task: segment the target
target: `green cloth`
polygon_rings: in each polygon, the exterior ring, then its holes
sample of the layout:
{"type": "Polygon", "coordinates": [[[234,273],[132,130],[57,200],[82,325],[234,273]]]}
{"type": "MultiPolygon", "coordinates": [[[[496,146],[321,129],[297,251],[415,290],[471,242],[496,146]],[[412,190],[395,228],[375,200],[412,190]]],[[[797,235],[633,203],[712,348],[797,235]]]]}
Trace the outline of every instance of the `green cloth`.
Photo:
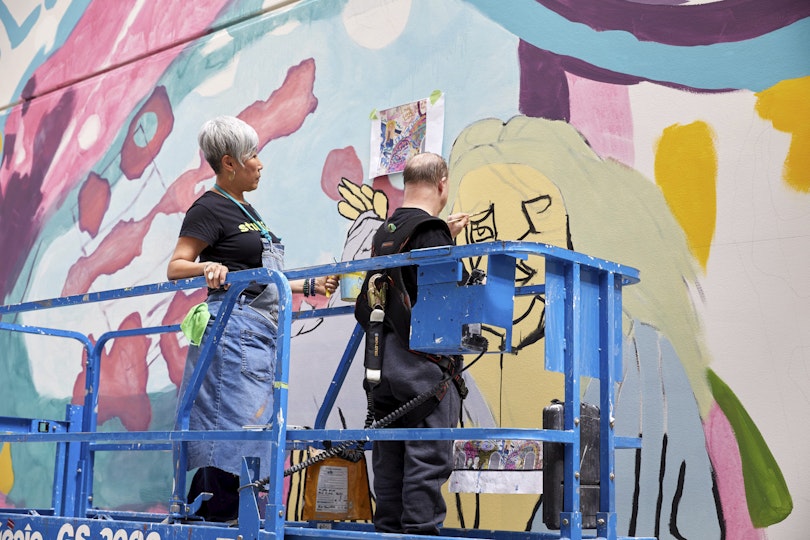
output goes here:
{"type": "Polygon", "coordinates": [[[207,304],[208,303],[204,302],[192,307],[180,325],[181,330],[193,346],[199,346],[208,322],[210,318],[210,315],[207,304]]]}

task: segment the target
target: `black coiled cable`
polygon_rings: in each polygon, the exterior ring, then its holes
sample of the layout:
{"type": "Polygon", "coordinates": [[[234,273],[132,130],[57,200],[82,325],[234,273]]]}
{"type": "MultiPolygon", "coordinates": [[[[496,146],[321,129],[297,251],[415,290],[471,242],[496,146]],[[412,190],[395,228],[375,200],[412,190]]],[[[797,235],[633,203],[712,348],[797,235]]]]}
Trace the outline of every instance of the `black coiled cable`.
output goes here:
{"type": "MultiPolygon", "coordinates": [[[[384,428],[411,411],[438,393],[452,380],[452,376],[447,376],[440,381],[432,388],[418,395],[394,411],[379,420],[373,420],[373,400],[371,392],[367,392],[369,406],[364,429],[375,429],[384,428]]],[[[365,445],[365,441],[359,440],[355,441],[345,441],[303,461],[285,470],[284,477],[289,476],[328,458],[340,455],[350,451],[350,447],[357,445],[361,447],[365,445]]],[[[270,481],[269,476],[240,487],[239,490],[249,487],[264,488],[270,481]]]]}
{"type": "MultiPolygon", "coordinates": [[[[367,392],[368,411],[365,422],[364,429],[377,429],[384,428],[422,404],[428,399],[437,394],[443,389],[444,385],[450,383],[454,376],[458,376],[471,367],[486,353],[485,349],[478,356],[455,375],[447,375],[432,388],[418,395],[400,407],[379,420],[375,420],[373,412],[373,399],[371,390],[367,392]]],[[[359,461],[362,451],[349,450],[353,446],[363,447],[366,441],[359,440],[351,441],[347,440],[289,468],[284,470],[284,478],[291,475],[328,458],[340,455],[354,461],[359,461]]],[[[264,488],[270,483],[270,476],[239,487],[239,491],[249,487],[260,489],[264,488]]]]}

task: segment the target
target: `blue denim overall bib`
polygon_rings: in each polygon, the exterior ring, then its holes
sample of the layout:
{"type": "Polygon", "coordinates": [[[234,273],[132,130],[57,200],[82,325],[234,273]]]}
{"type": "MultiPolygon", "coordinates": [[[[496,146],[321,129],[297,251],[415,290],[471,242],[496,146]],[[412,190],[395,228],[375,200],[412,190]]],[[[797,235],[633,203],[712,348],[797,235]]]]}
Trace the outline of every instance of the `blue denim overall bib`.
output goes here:
{"type": "MultiPolygon", "coordinates": [[[[255,298],[242,294],[235,304],[192,408],[189,420],[189,430],[239,430],[246,426],[269,426],[273,420],[273,390],[275,377],[276,343],[278,324],[278,288],[271,283],[255,298]]],[[[261,476],[268,476],[270,443],[262,441],[189,441],[188,446],[188,470],[210,466],[238,475],[241,470],[242,457],[258,457],[261,461],[261,476]]],[[[263,238],[262,262],[264,267],[279,271],[283,269],[284,245],[273,243],[263,238]]],[[[210,292],[207,302],[211,317],[202,340],[206,339],[221,308],[224,291],[210,292]]],[[[184,392],[200,354],[200,347],[190,345],[180,393],[184,392]]]]}

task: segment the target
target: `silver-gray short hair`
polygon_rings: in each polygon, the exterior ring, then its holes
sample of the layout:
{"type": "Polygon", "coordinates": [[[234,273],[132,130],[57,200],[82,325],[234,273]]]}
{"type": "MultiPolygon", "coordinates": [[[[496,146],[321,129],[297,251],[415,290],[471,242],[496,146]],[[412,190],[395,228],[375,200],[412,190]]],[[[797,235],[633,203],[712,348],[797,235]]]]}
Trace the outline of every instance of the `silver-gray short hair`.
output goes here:
{"type": "Polygon", "coordinates": [[[244,121],[232,116],[220,116],[208,121],[202,126],[198,135],[198,144],[205,158],[216,174],[220,173],[222,156],[229,155],[236,159],[240,164],[244,165],[244,161],[258,152],[259,139],[255,129],[244,121]]]}

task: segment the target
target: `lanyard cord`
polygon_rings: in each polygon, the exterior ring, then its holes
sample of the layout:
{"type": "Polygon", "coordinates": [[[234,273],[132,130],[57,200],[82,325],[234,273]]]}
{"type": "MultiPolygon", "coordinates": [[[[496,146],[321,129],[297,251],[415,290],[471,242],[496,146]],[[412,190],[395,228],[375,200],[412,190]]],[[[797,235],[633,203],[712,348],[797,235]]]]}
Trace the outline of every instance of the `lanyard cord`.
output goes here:
{"type": "Polygon", "coordinates": [[[221,194],[229,199],[238,206],[241,210],[260,230],[260,234],[271,243],[275,243],[281,240],[272,233],[260,222],[238,201],[216,184],[213,187],[221,194]]]}

